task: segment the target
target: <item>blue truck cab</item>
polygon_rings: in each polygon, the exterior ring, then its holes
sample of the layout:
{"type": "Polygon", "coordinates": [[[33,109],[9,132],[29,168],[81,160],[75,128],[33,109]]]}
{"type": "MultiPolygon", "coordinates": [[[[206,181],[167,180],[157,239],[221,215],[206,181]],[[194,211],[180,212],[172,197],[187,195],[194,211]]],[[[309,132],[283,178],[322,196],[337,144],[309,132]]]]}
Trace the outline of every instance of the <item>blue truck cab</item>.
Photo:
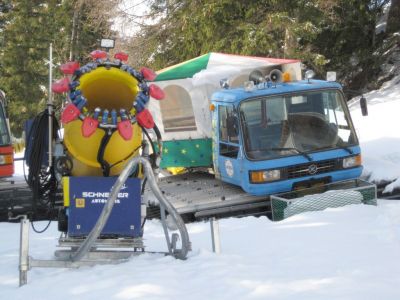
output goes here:
{"type": "Polygon", "coordinates": [[[360,147],[342,89],[339,83],[317,80],[306,80],[293,82],[275,83],[262,83],[249,88],[223,89],[213,94],[211,101],[213,109],[212,117],[213,161],[215,176],[225,182],[240,186],[246,192],[253,195],[269,195],[343,180],[359,178],[362,171],[360,147]]]}

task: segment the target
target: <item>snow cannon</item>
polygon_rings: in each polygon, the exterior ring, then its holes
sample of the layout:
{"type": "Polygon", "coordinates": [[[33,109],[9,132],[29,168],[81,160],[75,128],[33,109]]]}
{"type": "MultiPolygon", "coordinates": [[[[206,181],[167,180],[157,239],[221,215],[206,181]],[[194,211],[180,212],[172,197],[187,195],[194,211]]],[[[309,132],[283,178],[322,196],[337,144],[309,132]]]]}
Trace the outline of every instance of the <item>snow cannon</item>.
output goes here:
{"type": "Polygon", "coordinates": [[[153,84],[148,85],[148,81],[155,80],[156,74],[148,68],[143,68],[139,71],[124,63],[129,57],[124,53],[118,53],[114,56],[114,60],[110,60],[107,52],[96,50],[91,53],[93,61],[81,67],[75,62],[68,62],[60,67],[65,76],[64,78],[55,82],[52,87],[53,92],[60,93],[67,93],[68,97],[66,105],[61,115],[61,121],[64,125],[64,146],[72,164],[68,173],[73,176],[114,176],[120,173],[129,159],[139,155],[139,151],[142,145],[142,129],[152,129],[155,125],[152,116],[146,107],[150,97],[160,100],[164,97],[163,91],[157,86],[153,84]]]}

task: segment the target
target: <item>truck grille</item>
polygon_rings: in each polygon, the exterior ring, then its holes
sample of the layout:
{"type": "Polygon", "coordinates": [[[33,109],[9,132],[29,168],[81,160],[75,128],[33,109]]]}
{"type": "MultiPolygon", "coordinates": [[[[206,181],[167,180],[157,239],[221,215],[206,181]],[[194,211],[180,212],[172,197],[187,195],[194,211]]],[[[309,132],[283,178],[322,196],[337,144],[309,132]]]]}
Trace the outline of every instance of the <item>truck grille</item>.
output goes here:
{"type": "Polygon", "coordinates": [[[329,172],[333,171],[338,170],[340,165],[338,160],[336,159],[332,159],[334,160],[329,160],[317,162],[312,162],[304,164],[293,166],[287,168],[287,177],[288,179],[301,177],[306,176],[315,175],[329,172]]]}

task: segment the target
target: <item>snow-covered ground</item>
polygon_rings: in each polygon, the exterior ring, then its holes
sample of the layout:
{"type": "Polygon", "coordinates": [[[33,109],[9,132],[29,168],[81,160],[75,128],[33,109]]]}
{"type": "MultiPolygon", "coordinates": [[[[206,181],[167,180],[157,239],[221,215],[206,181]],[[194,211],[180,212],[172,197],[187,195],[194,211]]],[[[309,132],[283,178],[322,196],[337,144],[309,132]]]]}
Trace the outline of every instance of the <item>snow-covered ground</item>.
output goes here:
{"type": "MultiPolygon", "coordinates": [[[[19,224],[0,223],[0,299],[172,299],[361,299],[400,299],[400,201],[378,200],[378,206],[354,205],[317,212],[304,213],[275,223],[264,217],[220,220],[222,254],[212,254],[209,223],[197,223],[188,225],[193,250],[186,261],[181,261],[159,255],[146,254],[119,265],[87,267],[76,270],[62,269],[34,269],[28,272],[28,285],[18,289],[19,224]]],[[[362,117],[356,99],[350,103],[353,119],[360,138],[365,168],[364,176],[377,182],[395,180],[400,177],[400,119],[397,115],[400,110],[400,77],[389,82],[384,88],[366,95],[369,102],[369,117],[362,117]]],[[[31,234],[30,254],[35,258],[50,259],[56,247],[58,235],[56,222],[44,234],[31,234]]],[[[157,221],[146,223],[145,236],[148,249],[158,251],[166,249],[161,226],[157,221]]],[[[400,185],[400,180],[396,180],[387,190],[400,185]]],[[[37,227],[45,226],[47,222],[38,222],[37,227]]]]}
{"type": "Polygon", "coordinates": [[[363,176],[367,179],[378,183],[382,181],[396,181],[386,187],[385,191],[390,192],[396,187],[400,188],[400,157],[400,119],[399,115],[400,109],[400,75],[390,81],[384,84],[380,90],[370,92],[364,96],[367,98],[369,115],[365,117],[361,115],[358,98],[349,102],[349,105],[362,149],[364,169],[363,176]]]}
{"type": "MultiPolygon", "coordinates": [[[[0,299],[7,299],[147,299],[297,299],[386,299],[400,299],[400,204],[388,201],[380,201],[379,206],[357,205],[294,216],[281,222],[273,223],[264,217],[220,220],[222,253],[218,255],[211,253],[209,225],[205,223],[192,224],[187,227],[194,247],[187,261],[181,261],[168,257],[146,254],[119,265],[87,267],[78,270],[56,269],[33,269],[28,274],[28,285],[18,289],[18,226],[14,224],[0,224],[1,243],[0,254],[0,299]]],[[[42,235],[31,234],[31,255],[36,258],[50,258],[55,247],[58,234],[55,223],[42,235]]],[[[161,227],[157,222],[149,222],[146,228],[145,237],[150,250],[165,250],[161,227]]]]}

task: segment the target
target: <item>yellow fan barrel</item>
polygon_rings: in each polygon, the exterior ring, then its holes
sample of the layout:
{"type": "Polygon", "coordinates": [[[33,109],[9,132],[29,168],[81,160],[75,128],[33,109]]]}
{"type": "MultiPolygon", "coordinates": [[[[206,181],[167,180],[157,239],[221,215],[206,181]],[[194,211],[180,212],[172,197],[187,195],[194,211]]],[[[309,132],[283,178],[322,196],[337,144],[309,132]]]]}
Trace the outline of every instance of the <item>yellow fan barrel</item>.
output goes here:
{"type": "MultiPolygon", "coordinates": [[[[118,175],[125,165],[128,159],[139,154],[139,149],[142,143],[142,131],[140,126],[136,123],[130,124],[132,128],[133,133],[131,138],[127,140],[122,137],[116,129],[112,131],[105,126],[96,128],[90,136],[84,136],[83,131],[83,123],[82,118],[78,118],[65,124],[64,135],[64,144],[71,159],[73,164],[71,172],[71,176],[101,176],[105,174],[102,165],[99,161],[105,161],[109,168],[108,176],[118,175]],[[111,133],[109,137],[105,140],[105,135],[111,133]]],[[[118,112],[122,109],[133,113],[132,106],[139,91],[137,80],[127,72],[116,67],[110,67],[98,66],[98,67],[84,74],[79,77],[79,84],[76,89],[80,91],[87,102],[82,113],[91,116],[96,108],[101,110],[101,112],[114,110],[118,112]]],[[[100,123],[104,122],[109,124],[111,116],[104,121],[101,115],[95,119],[100,123]]],[[[117,122],[121,122],[121,116],[117,116],[117,122]]]]}

